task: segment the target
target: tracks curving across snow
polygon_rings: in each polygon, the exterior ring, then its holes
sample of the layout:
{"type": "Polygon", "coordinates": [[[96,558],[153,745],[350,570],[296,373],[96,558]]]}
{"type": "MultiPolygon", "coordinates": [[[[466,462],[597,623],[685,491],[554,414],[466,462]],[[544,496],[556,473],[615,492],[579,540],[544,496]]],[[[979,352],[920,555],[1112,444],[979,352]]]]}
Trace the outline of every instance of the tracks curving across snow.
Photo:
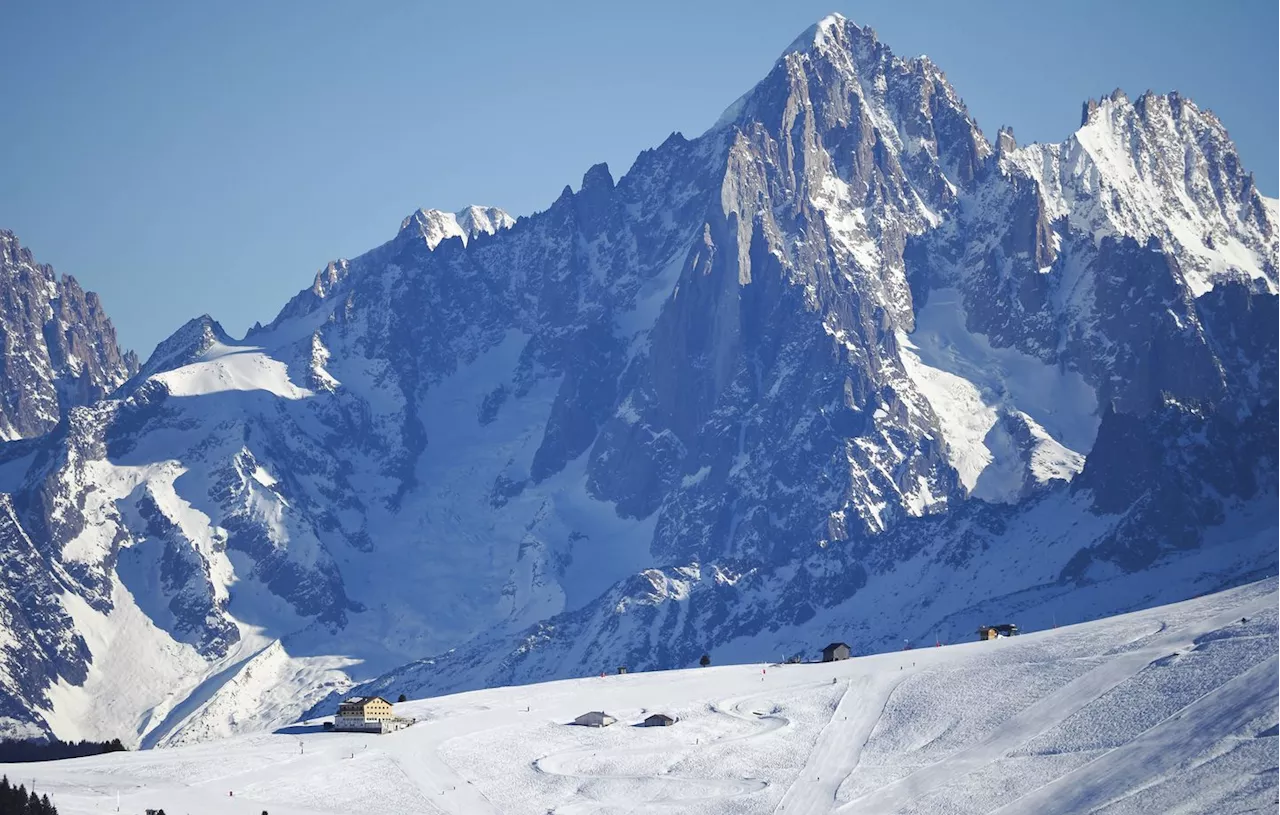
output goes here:
{"type": "Polygon", "coordinates": [[[68,815],[92,815],[112,809],[118,795],[127,812],[162,806],[166,811],[288,815],[446,815],[638,813],[885,815],[908,812],[968,812],[995,815],[1263,811],[1275,801],[1276,683],[1279,679],[1276,578],[1167,607],[1009,639],[865,656],[841,662],[790,666],[745,665],[576,679],[406,702],[401,709],[418,723],[388,736],[325,732],[317,720],[278,731],[205,744],[1,767],[10,777],[29,778],[68,815]],[[589,709],[606,710],[631,723],[659,709],[680,719],[671,728],[634,728],[622,723],[602,730],[565,726],[589,709]]]}
{"type": "Polygon", "coordinates": [[[1118,655],[1039,700],[1015,715],[981,741],[846,803],[834,810],[842,815],[867,815],[896,812],[929,793],[957,781],[963,776],[1002,758],[1037,735],[1045,732],[1097,700],[1156,661],[1167,657],[1172,649],[1187,647],[1199,636],[1221,628],[1236,619],[1253,615],[1276,606],[1274,594],[1172,629],[1162,624],[1159,634],[1147,637],[1141,647],[1118,655]]]}
{"type": "Polygon", "coordinates": [[[778,804],[774,813],[801,814],[828,813],[834,809],[840,784],[858,767],[862,752],[895,689],[905,680],[902,675],[889,674],[865,675],[846,680],[846,688],[799,775],[778,804]]]}
{"type": "MultiPolygon", "coordinates": [[[[533,762],[534,769],[539,772],[593,782],[594,799],[567,804],[552,810],[558,815],[577,815],[600,811],[642,812],[648,810],[677,810],[692,803],[736,797],[765,790],[769,782],[758,778],[722,779],[648,773],[638,774],[584,771],[579,767],[589,759],[603,760],[669,753],[672,748],[668,743],[641,747],[593,748],[565,750],[541,757],[533,762]],[[596,782],[619,782],[610,786],[596,782]]],[[[745,713],[744,708],[754,700],[765,699],[776,694],[776,688],[769,691],[732,698],[708,705],[710,711],[753,725],[746,733],[722,735],[699,747],[705,751],[737,742],[762,738],[789,725],[789,718],[774,714],[745,713]]]]}
{"type": "Polygon", "coordinates": [[[1257,711],[1275,703],[1276,686],[1280,679],[1280,661],[1273,657],[1253,667],[1151,727],[1129,743],[1109,751],[1074,771],[1066,774],[997,810],[990,815],[1069,815],[1117,802],[1167,781],[1190,756],[1198,757],[1218,753],[1220,745],[1241,733],[1257,718],[1257,711]]]}

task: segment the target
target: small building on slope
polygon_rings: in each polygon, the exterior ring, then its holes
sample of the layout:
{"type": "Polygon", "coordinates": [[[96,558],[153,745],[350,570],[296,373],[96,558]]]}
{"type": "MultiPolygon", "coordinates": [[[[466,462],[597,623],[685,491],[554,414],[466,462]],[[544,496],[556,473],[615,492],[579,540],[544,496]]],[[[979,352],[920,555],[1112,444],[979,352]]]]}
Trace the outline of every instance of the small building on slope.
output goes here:
{"type": "Polygon", "coordinates": [[[334,719],[334,730],[348,732],[383,733],[395,731],[412,724],[413,720],[396,717],[391,703],[379,696],[367,697],[360,696],[347,699],[340,703],[338,711],[334,719]]]}
{"type": "Polygon", "coordinates": [[[672,725],[678,720],[668,715],[660,713],[649,715],[643,722],[643,726],[648,727],[663,727],[672,725]]]}
{"type": "Polygon", "coordinates": [[[617,721],[615,717],[613,717],[602,711],[592,711],[581,715],[574,720],[574,724],[582,726],[595,727],[603,727],[611,725],[617,721]]]}
{"type": "Polygon", "coordinates": [[[849,659],[851,655],[851,650],[850,646],[842,642],[836,642],[830,644],[823,649],[822,654],[822,662],[831,662],[849,659]]]}
{"type": "Polygon", "coordinates": [[[978,630],[979,640],[993,640],[1002,637],[1008,637],[1017,635],[1019,633],[1016,625],[1012,624],[1000,624],[998,625],[983,626],[978,630]]]}

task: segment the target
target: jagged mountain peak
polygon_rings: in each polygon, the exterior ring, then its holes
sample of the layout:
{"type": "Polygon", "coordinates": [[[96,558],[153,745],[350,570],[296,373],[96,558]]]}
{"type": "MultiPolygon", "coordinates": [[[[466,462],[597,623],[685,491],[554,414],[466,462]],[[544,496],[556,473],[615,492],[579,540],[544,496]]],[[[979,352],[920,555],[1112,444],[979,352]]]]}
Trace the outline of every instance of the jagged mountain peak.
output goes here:
{"type": "Polygon", "coordinates": [[[459,226],[465,233],[468,240],[478,234],[493,234],[503,229],[509,228],[514,225],[515,219],[500,208],[471,205],[456,213],[455,217],[459,226]]]}
{"type": "Polygon", "coordinates": [[[874,29],[868,26],[862,26],[838,14],[832,14],[815,24],[783,50],[775,63],[775,69],[785,68],[795,77],[806,62],[827,64],[847,74],[865,74],[873,77],[886,64],[896,61],[904,64],[908,61],[897,58],[889,47],[880,41],[874,29]]]}
{"type": "Polygon", "coordinates": [[[946,87],[949,93],[954,94],[941,68],[926,55],[906,57],[896,55],[890,46],[880,40],[873,27],[861,25],[839,14],[831,14],[812,26],[783,51],[777,61],[777,65],[786,65],[818,60],[827,62],[847,72],[863,74],[877,82],[892,81],[895,74],[912,74],[925,77],[946,87]]]}
{"type": "MultiPolygon", "coordinates": [[[[951,204],[955,187],[967,186],[992,148],[943,72],[927,57],[901,58],[877,38],[875,31],[835,14],[819,22],[783,52],[768,75],[727,109],[709,132],[731,127],[748,131],[758,123],[773,131],[793,128],[792,122],[812,122],[817,131],[813,136],[832,152],[839,174],[864,174],[866,165],[874,162],[888,175],[900,174],[895,166],[906,168],[907,176],[928,176],[913,192],[902,191],[905,209],[913,209],[916,195],[933,214],[951,204]]],[[[927,220],[933,216],[922,211],[916,215],[927,220]]],[[[902,178],[890,183],[900,188],[902,178]]]]}
{"type": "MultiPolygon", "coordinates": [[[[445,240],[456,238],[465,245],[478,235],[494,235],[515,225],[517,220],[500,208],[472,205],[456,212],[420,208],[403,219],[395,239],[383,248],[426,246],[432,252],[445,240]]],[[[319,304],[326,302],[347,285],[355,268],[359,267],[359,260],[338,259],[330,262],[317,272],[311,286],[301,291],[286,304],[268,326],[251,331],[247,338],[277,327],[290,319],[314,313],[319,304]]]]}
{"type": "Polygon", "coordinates": [[[1223,280],[1235,280],[1273,292],[1277,291],[1277,225],[1273,209],[1257,190],[1220,119],[1181,94],[1146,92],[1133,101],[1119,89],[1104,97],[1084,103],[1081,127],[1061,144],[1035,144],[1000,152],[1002,171],[1037,180],[1045,216],[1050,221],[1068,218],[1071,227],[1097,236],[1132,237],[1141,244],[1153,237],[1178,254],[1181,278],[1192,296],[1200,296],[1223,280]]]}
{"type": "Polygon", "coordinates": [[[204,314],[190,320],[158,344],[136,375],[121,390],[126,394],[132,387],[156,374],[175,369],[194,361],[216,344],[231,345],[234,341],[217,321],[208,314],[204,314]]]}
{"type": "Polygon", "coordinates": [[[1212,111],[1200,107],[1191,99],[1174,90],[1163,93],[1148,89],[1133,100],[1123,89],[1118,88],[1096,100],[1091,98],[1083,104],[1081,129],[1104,124],[1104,119],[1116,120],[1135,116],[1145,127],[1159,127],[1166,124],[1165,119],[1170,118],[1176,121],[1186,121],[1209,132],[1214,138],[1229,139],[1224,125],[1212,111]]]}
{"type": "Polygon", "coordinates": [[[405,218],[401,224],[399,235],[410,234],[425,241],[429,248],[434,249],[441,241],[454,237],[460,238],[464,244],[479,234],[491,234],[514,225],[515,219],[499,208],[472,205],[457,212],[447,212],[436,209],[420,209],[405,218]]]}
{"type": "Polygon", "coordinates": [[[330,262],[316,274],[311,291],[315,295],[320,298],[326,297],[336,289],[349,272],[351,262],[345,258],[330,262]]]}
{"type": "Polygon", "coordinates": [[[19,263],[34,263],[34,259],[29,249],[23,246],[13,231],[6,229],[0,229],[0,263],[7,265],[19,263]]]}
{"type": "Polygon", "coordinates": [[[614,180],[607,163],[602,162],[592,166],[585,172],[580,188],[580,193],[598,188],[606,191],[614,188],[614,180]]]}
{"type": "Polygon", "coordinates": [[[778,61],[785,61],[791,54],[824,53],[839,51],[847,53],[859,47],[874,46],[879,43],[877,32],[869,26],[863,26],[838,13],[832,13],[810,26],[795,39],[783,52],[778,61]]]}
{"type": "Polygon", "coordinates": [[[0,233],[0,270],[10,277],[21,276],[28,280],[40,280],[49,287],[48,295],[56,297],[58,277],[50,265],[38,263],[29,247],[25,246],[13,231],[2,229],[0,233]]]}
{"type": "Polygon", "coordinates": [[[50,265],[38,263],[31,250],[23,245],[12,231],[0,229],[0,337],[5,338],[0,353],[0,440],[32,437],[51,430],[71,407],[88,404],[110,393],[138,368],[137,356],[118,347],[115,331],[96,293],[84,290],[72,275],[58,275],[50,265]]]}
{"type": "MultiPolygon", "coordinates": [[[[158,347],[157,352],[164,348],[197,350],[201,353],[216,342],[229,343],[233,341],[218,321],[208,314],[203,314],[190,320],[177,330],[158,347]]],[[[148,364],[157,357],[154,352],[148,360],[148,364]]]]}
{"type": "Polygon", "coordinates": [[[848,19],[838,13],[832,13],[809,26],[797,36],[783,52],[780,58],[784,58],[791,53],[822,47],[835,30],[849,24],[848,19]]]}
{"type": "MultiPolygon", "coordinates": [[[[1133,101],[1122,88],[1115,88],[1110,93],[1104,94],[1096,99],[1091,98],[1082,103],[1081,127],[1087,126],[1098,111],[1107,106],[1136,109],[1141,112],[1146,106],[1157,100],[1163,101],[1178,110],[1185,99],[1177,90],[1161,93],[1148,89],[1133,101]]],[[[1208,117],[1221,128],[1221,124],[1210,111],[1197,109],[1203,115],[1208,117]]]]}
{"type": "Polygon", "coordinates": [[[995,149],[997,156],[1002,157],[1017,149],[1018,145],[1014,131],[1011,126],[1002,126],[998,129],[995,149]]]}
{"type": "MultiPolygon", "coordinates": [[[[690,141],[675,133],[615,181],[604,164],[516,229],[499,209],[419,210],[381,247],[326,266],[252,342],[234,342],[207,316],[184,325],[147,363],[161,381],[93,411],[46,440],[26,472],[14,446],[0,470],[14,496],[9,527],[0,501],[0,555],[40,546],[92,610],[0,579],[0,613],[31,620],[32,642],[54,642],[77,627],[113,633],[86,644],[93,656],[45,651],[0,660],[0,691],[9,674],[25,682],[0,715],[37,723],[57,675],[72,683],[55,710],[85,711],[82,734],[135,732],[152,745],[278,723],[332,691],[431,653],[450,654],[425,672],[424,685],[438,690],[593,672],[601,663],[663,668],[695,661],[708,647],[736,660],[795,650],[802,640],[849,636],[878,649],[894,634],[1047,603],[1094,579],[1121,604],[1151,595],[1127,564],[1167,561],[1170,596],[1256,569],[1275,548],[1244,545],[1200,582],[1180,571],[1212,529],[1245,504],[1274,519],[1274,400],[1275,296],[1232,285],[1197,304],[1172,284],[1187,260],[1155,237],[1139,243],[1117,225],[1141,206],[1166,227],[1187,184],[1126,187],[1093,149],[1124,131],[1158,148],[1143,177],[1165,176],[1188,131],[1131,122],[1139,102],[1108,98],[1078,135],[1059,145],[1018,147],[1009,130],[999,133],[997,157],[941,71],[926,58],[899,59],[868,30],[837,16],[821,22],[746,95],[721,127],[690,141]],[[140,640],[156,655],[150,684],[118,667],[140,640]],[[1168,445],[1178,445],[1177,478],[1129,478],[1163,467],[1168,445]],[[1207,398],[1235,388],[1253,425],[1207,398]],[[80,616],[71,623],[36,602],[46,595],[80,616]]],[[[1227,149],[1210,138],[1193,168],[1228,166],[1227,149]]],[[[1154,124],[1165,119],[1154,98],[1141,104],[1154,124]]],[[[1234,256],[1213,236],[1220,261],[1234,256]]]]}

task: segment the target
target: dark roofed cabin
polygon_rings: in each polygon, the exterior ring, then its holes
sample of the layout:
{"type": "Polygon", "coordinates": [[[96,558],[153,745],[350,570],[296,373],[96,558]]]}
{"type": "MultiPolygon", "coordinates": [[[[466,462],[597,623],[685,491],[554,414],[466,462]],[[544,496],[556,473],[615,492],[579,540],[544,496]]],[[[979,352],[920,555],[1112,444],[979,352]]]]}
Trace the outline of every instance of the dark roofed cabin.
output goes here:
{"type": "Polygon", "coordinates": [[[822,652],[822,662],[831,662],[849,659],[851,655],[851,651],[850,646],[841,642],[832,643],[825,647],[822,652]]]}
{"type": "Polygon", "coordinates": [[[673,725],[676,721],[676,719],[665,714],[658,713],[651,715],[645,719],[643,723],[645,727],[660,727],[673,725]]]}
{"type": "Polygon", "coordinates": [[[577,725],[592,727],[605,727],[617,722],[616,718],[602,711],[591,711],[576,718],[573,722],[577,725]]]}

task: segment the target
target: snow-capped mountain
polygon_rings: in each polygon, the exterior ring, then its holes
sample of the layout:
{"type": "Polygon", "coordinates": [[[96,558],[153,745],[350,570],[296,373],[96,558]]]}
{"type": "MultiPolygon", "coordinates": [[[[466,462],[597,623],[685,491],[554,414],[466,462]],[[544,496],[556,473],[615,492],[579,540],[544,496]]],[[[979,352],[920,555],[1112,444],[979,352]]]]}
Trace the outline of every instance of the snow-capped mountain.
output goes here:
{"type": "Polygon", "coordinates": [[[502,210],[494,207],[471,206],[454,214],[432,209],[420,209],[405,219],[401,226],[401,232],[407,231],[418,234],[432,250],[443,240],[455,237],[460,238],[464,244],[479,234],[491,235],[514,224],[514,219],[502,210]]]}
{"type": "Polygon", "coordinates": [[[1,547],[11,559],[0,592],[0,627],[14,644],[0,658],[0,712],[12,730],[171,744],[284,722],[355,683],[422,694],[608,670],[688,666],[709,649],[722,661],[772,658],[843,638],[866,650],[963,635],[991,616],[1070,621],[1186,597],[1276,570],[1276,204],[1258,194],[1218,120],[1174,94],[1088,103],[1082,128],[1060,145],[1018,147],[1007,130],[991,145],[932,61],[896,57],[870,30],[833,15],[804,33],[711,130],[692,140],[675,133],[618,179],[598,164],[543,212],[514,221],[498,210],[417,211],[384,246],[328,266],[267,325],[236,341],[207,316],[180,328],[112,398],[79,408],[43,439],[0,447],[1,547]]]}
{"type": "Polygon", "coordinates": [[[137,357],[117,347],[114,329],[95,293],[83,291],[73,276],[58,276],[50,266],[36,262],[30,250],[20,245],[14,233],[0,229],[0,336],[3,340],[0,362],[0,441],[28,438],[50,431],[71,406],[88,404],[109,394],[137,369],[137,357]]]}

